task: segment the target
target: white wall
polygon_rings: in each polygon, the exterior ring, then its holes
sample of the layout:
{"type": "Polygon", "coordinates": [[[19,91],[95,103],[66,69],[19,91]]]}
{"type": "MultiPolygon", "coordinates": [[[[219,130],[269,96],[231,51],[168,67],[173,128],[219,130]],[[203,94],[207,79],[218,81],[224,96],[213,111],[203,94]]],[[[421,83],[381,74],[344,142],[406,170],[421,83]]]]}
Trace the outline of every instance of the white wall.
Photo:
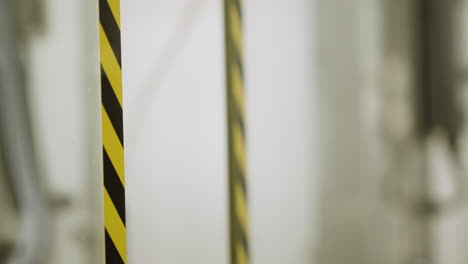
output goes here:
{"type": "Polygon", "coordinates": [[[163,263],[223,263],[226,259],[226,186],[225,175],[224,102],[222,55],[220,5],[215,1],[199,2],[204,6],[194,11],[200,12],[190,24],[191,32],[179,32],[188,34],[181,42],[179,55],[163,61],[165,48],[180,45],[176,42],[168,43],[187,1],[122,1],[124,79],[127,173],[129,262],[142,263],[154,262],[163,263]]]}
{"type": "Polygon", "coordinates": [[[315,185],[318,175],[316,168],[318,150],[316,142],[316,124],[318,115],[316,109],[315,61],[314,18],[314,1],[300,0],[286,1],[278,0],[268,1],[245,1],[247,83],[248,109],[248,129],[250,153],[251,203],[253,228],[252,232],[254,263],[311,263],[314,250],[315,228],[316,224],[314,216],[317,196],[315,185]]]}
{"type": "MultiPolygon", "coordinates": [[[[191,263],[226,263],[228,259],[227,240],[227,218],[224,67],[222,12],[221,1],[208,0],[190,1],[140,1],[122,1],[125,102],[128,208],[129,262],[191,263]],[[174,37],[174,30],[184,28],[179,25],[182,16],[188,16],[190,30],[180,32],[184,36],[174,37]],[[167,55],[172,53],[174,49],[179,49],[177,56],[167,55]],[[184,11],[187,6],[193,11],[184,11]]],[[[303,0],[267,1],[245,1],[247,93],[250,201],[252,221],[252,251],[254,263],[309,263],[312,255],[314,231],[313,213],[314,153],[313,107],[314,91],[312,57],[313,50],[311,4],[303,0]]]]}

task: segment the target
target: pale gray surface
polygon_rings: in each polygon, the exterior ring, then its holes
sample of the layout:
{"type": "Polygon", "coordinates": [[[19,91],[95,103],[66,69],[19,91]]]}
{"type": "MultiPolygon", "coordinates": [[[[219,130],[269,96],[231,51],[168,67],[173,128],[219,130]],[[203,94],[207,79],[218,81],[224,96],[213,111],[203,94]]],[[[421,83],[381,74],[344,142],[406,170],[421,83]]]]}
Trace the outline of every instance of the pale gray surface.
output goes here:
{"type": "MultiPolygon", "coordinates": [[[[206,0],[200,16],[193,24],[191,32],[184,39],[183,47],[162,80],[150,81],[160,73],[159,63],[168,63],[162,54],[187,1],[123,1],[125,91],[128,197],[129,262],[156,262],[172,264],[187,263],[226,263],[228,259],[225,126],[225,103],[223,25],[221,1],[206,0]]],[[[244,1],[247,93],[247,138],[249,149],[249,173],[252,240],[252,258],[254,263],[311,263],[313,254],[314,222],[314,188],[315,170],[314,117],[313,48],[312,5],[304,0],[282,1],[257,1],[244,1]]]]}
{"type": "Polygon", "coordinates": [[[392,230],[388,223],[386,211],[383,207],[381,188],[383,173],[379,166],[379,152],[376,148],[378,128],[372,111],[378,110],[375,105],[379,91],[375,91],[376,79],[375,63],[376,27],[370,27],[365,23],[376,23],[372,20],[373,12],[378,11],[372,1],[353,1],[323,0],[318,2],[315,14],[318,28],[317,42],[318,44],[319,100],[320,126],[318,127],[320,135],[320,194],[318,218],[318,256],[317,263],[326,264],[337,264],[392,263],[392,249],[389,239],[392,230]]]}

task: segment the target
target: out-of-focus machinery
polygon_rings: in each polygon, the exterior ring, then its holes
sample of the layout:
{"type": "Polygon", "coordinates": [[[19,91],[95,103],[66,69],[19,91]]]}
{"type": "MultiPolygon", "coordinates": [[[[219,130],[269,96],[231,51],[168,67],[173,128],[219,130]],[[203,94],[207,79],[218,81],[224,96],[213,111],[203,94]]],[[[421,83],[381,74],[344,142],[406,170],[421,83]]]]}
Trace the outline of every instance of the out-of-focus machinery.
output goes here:
{"type": "Polygon", "coordinates": [[[410,235],[401,250],[401,260],[405,263],[425,264],[438,263],[433,255],[437,250],[434,246],[434,221],[448,212],[461,208],[466,197],[466,176],[462,159],[461,136],[464,125],[461,90],[461,71],[457,32],[460,27],[457,10],[461,10],[462,1],[416,0],[414,1],[384,1],[384,37],[383,46],[386,78],[383,86],[384,96],[384,133],[391,155],[390,164],[385,181],[386,198],[404,214],[406,228],[404,232],[410,235]],[[431,159],[431,147],[434,143],[443,146],[445,156],[452,169],[443,173],[434,168],[434,163],[431,159]]]}
{"type": "MultiPolygon", "coordinates": [[[[382,115],[379,116],[388,165],[382,180],[384,194],[373,192],[374,198],[379,195],[386,199],[384,205],[378,204],[378,210],[400,216],[399,232],[403,238],[398,248],[387,255],[396,255],[395,260],[386,259],[380,263],[437,264],[437,238],[433,229],[436,221],[465,206],[467,185],[465,165],[462,156],[463,148],[462,141],[466,118],[463,114],[461,83],[466,77],[461,61],[460,29],[462,25],[459,20],[462,0],[377,0],[382,15],[383,26],[379,29],[382,36],[382,61],[383,65],[380,84],[382,115]],[[434,168],[432,159],[433,144],[438,145],[452,169],[441,174],[434,168]]],[[[359,213],[365,212],[374,217],[374,212],[368,208],[378,203],[364,194],[370,190],[365,188],[375,187],[376,175],[361,176],[367,173],[360,164],[368,161],[355,154],[365,148],[362,145],[368,143],[367,139],[357,143],[345,138],[360,138],[360,125],[356,120],[360,107],[357,92],[361,84],[357,72],[359,30],[351,24],[358,20],[357,1],[318,0],[321,13],[328,12],[320,20],[324,26],[318,35],[318,42],[323,41],[318,58],[322,63],[321,68],[331,72],[321,94],[325,111],[320,114],[326,117],[329,132],[325,133],[324,149],[329,150],[332,144],[341,145],[329,153],[321,153],[328,157],[327,177],[322,182],[326,202],[320,212],[323,217],[324,246],[320,253],[325,261],[319,263],[376,263],[372,261],[387,253],[385,246],[370,247],[368,241],[383,241],[381,237],[372,237],[372,230],[387,231],[383,223],[370,218],[363,221],[359,213]],[[371,237],[369,240],[356,242],[356,237],[371,237]],[[343,30],[342,34],[333,35],[333,30],[343,30]],[[375,180],[374,185],[360,185],[375,180]],[[380,226],[368,227],[375,222],[380,226]],[[367,252],[377,248],[382,251],[367,252]],[[341,111],[335,111],[338,104],[341,111]],[[334,205],[343,206],[336,209],[334,205]]],[[[46,264],[53,235],[51,229],[50,199],[43,183],[34,148],[30,109],[27,108],[27,78],[25,78],[27,49],[24,48],[31,36],[44,31],[44,0],[0,0],[0,264],[46,264]]],[[[85,244],[98,249],[97,245],[85,240],[85,244]]],[[[90,145],[99,145],[97,141],[90,145]]]]}
{"type": "Polygon", "coordinates": [[[318,252],[320,263],[400,263],[409,264],[466,263],[467,255],[462,252],[446,253],[460,249],[442,244],[461,240],[441,227],[449,222],[461,237],[467,230],[458,221],[466,216],[467,183],[466,158],[467,149],[466,140],[466,75],[466,24],[467,0],[382,0],[340,1],[318,1],[318,25],[320,96],[322,123],[318,129],[322,130],[321,151],[323,175],[320,188],[323,205],[318,211],[320,239],[318,252]]]}
{"type": "Polygon", "coordinates": [[[42,5],[41,1],[22,1],[0,0],[0,34],[2,41],[0,41],[0,144],[2,167],[0,174],[0,183],[1,195],[0,202],[0,262],[13,264],[44,263],[47,254],[49,242],[48,204],[46,195],[42,187],[34,149],[28,105],[26,95],[26,84],[24,59],[27,55],[22,47],[31,33],[38,31],[42,24],[41,9],[42,5]]]}

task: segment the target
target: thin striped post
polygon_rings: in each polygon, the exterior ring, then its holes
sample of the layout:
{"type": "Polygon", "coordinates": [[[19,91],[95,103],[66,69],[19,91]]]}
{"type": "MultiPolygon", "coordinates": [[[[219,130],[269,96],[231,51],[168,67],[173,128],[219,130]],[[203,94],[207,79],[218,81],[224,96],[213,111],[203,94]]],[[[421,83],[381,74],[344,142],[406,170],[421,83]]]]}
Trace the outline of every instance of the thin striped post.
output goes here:
{"type": "Polygon", "coordinates": [[[122,77],[120,20],[120,0],[99,0],[99,17],[101,83],[102,105],[101,104],[102,124],[103,163],[104,175],[104,219],[105,241],[105,252],[106,264],[121,264],[126,263],[126,231],[125,198],[124,153],[123,124],[122,77]]]}
{"type": "Polygon", "coordinates": [[[231,264],[249,264],[248,221],[247,190],[246,172],[247,170],[246,157],[246,147],[244,117],[245,113],[244,106],[243,53],[242,13],[240,0],[224,0],[225,36],[227,99],[228,125],[229,195],[230,229],[230,246],[231,264]]]}

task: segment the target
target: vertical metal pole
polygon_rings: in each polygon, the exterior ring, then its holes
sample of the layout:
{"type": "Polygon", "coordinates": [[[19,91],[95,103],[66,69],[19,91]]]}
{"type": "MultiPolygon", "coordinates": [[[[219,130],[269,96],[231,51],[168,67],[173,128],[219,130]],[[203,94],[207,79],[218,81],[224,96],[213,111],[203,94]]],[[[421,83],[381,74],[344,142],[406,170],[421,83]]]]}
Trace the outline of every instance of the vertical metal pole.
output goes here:
{"type": "Polygon", "coordinates": [[[246,161],[245,124],[244,120],[245,112],[243,60],[243,46],[242,13],[241,0],[224,0],[226,59],[227,106],[228,118],[228,138],[229,180],[229,201],[230,223],[230,242],[231,264],[249,264],[248,221],[247,190],[247,183],[246,176],[247,168],[246,161]]]}
{"type": "Polygon", "coordinates": [[[100,22],[99,26],[100,42],[101,80],[102,106],[101,110],[102,116],[102,134],[103,154],[104,186],[103,190],[104,196],[105,253],[106,261],[107,264],[119,264],[126,263],[126,228],[125,195],[124,154],[123,121],[122,80],[121,45],[120,22],[120,0],[99,0],[99,14],[100,22]]]}

